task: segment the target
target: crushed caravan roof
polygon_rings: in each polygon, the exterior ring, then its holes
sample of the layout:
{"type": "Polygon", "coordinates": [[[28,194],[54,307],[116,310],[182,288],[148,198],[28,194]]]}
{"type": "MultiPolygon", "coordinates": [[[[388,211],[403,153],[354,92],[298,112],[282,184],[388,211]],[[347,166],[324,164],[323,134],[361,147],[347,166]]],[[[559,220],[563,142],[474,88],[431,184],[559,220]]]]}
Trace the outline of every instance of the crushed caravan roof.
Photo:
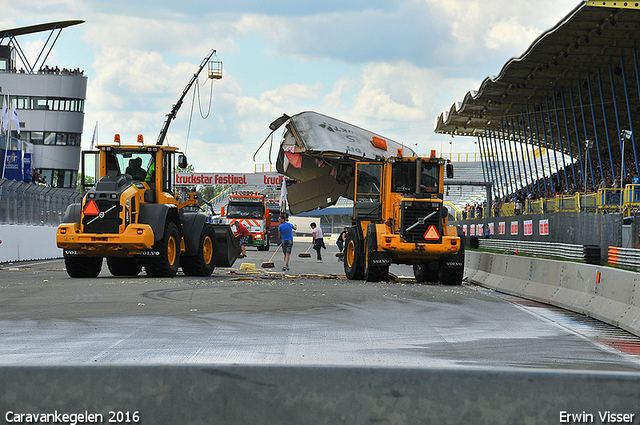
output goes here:
{"type": "Polygon", "coordinates": [[[313,112],[308,111],[289,117],[283,134],[276,165],[278,172],[302,182],[290,187],[288,196],[291,212],[297,213],[334,205],[340,196],[351,199],[353,191],[351,187],[355,162],[365,160],[374,160],[397,155],[400,149],[403,156],[413,157],[417,154],[405,145],[378,134],[328,116],[313,112]]]}

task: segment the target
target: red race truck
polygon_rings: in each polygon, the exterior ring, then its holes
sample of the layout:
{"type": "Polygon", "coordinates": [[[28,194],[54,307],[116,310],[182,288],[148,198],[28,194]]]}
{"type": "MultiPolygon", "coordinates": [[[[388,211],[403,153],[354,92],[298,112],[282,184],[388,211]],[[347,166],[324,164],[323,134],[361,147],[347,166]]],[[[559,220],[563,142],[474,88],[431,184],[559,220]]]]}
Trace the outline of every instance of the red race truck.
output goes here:
{"type": "Polygon", "coordinates": [[[268,251],[270,247],[269,234],[269,228],[271,221],[269,208],[267,208],[264,195],[257,192],[236,192],[230,196],[227,206],[222,208],[221,214],[224,218],[226,223],[230,224],[237,220],[245,226],[250,231],[250,242],[245,246],[255,246],[260,251],[268,251]]]}

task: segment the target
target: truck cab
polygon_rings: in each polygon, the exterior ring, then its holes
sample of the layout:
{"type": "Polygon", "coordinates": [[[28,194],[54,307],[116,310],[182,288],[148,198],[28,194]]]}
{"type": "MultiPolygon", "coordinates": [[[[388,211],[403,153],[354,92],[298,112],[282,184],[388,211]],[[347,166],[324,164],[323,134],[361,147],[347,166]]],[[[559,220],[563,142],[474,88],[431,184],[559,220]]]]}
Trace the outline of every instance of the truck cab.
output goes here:
{"type": "Polygon", "coordinates": [[[223,209],[221,214],[225,217],[225,221],[230,225],[237,220],[245,226],[250,234],[250,242],[245,246],[255,246],[260,251],[268,251],[270,247],[269,228],[271,224],[271,217],[269,209],[266,205],[265,196],[256,192],[236,192],[229,196],[229,200],[227,206],[223,209]]]}

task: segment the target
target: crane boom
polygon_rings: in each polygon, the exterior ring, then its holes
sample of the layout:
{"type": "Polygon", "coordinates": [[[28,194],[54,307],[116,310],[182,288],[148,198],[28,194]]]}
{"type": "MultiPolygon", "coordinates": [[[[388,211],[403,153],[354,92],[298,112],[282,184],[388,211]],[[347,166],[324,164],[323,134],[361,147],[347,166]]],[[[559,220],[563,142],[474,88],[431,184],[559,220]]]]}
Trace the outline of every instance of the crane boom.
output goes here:
{"type": "Polygon", "coordinates": [[[176,117],[186,95],[196,80],[198,76],[216,50],[212,49],[210,53],[206,56],[200,65],[198,69],[189,82],[183,91],[182,95],[178,100],[173,106],[171,111],[168,115],[159,134],[158,139],[156,145],[162,145],[166,137],[167,132],[171,122],[176,117]]]}

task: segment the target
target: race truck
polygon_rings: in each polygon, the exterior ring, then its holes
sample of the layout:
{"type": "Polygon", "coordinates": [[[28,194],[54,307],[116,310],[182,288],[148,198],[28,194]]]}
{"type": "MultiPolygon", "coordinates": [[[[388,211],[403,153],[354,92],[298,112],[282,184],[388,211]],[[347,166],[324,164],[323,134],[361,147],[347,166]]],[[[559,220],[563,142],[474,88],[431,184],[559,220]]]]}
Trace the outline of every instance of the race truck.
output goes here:
{"type": "Polygon", "coordinates": [[[257,192],[235,192],[229,196],[228,204],[222,208],[221,215],[223,216],[226,223],[231,224],[237,220],[247,228],[250,234],[250,242],[245,246],[255,246],[260,251],[268,251],[270,247],[269,229],[271,222],[270,209],[266,207],[265,196],[257,192]]]}
{"type": "Polygon", "coordinates": [[[268,228],[268,232],[270,243],[280,244],[278,229],[279,224],[280,208],[280,203],[278,199],[266,199],[265,202],[266,206],[269,210],[270,220],[270,224],[268,228]]]}
{"type": "Polygon", "coordinates": [[[110,272],[115,276],[136,276],[144,266],[147,276],[162,277],[174,277],[179,267],[189,276],[210,276],[216,266],[231,267],[241,251],[229,225],[209,225],[206,214],[196,212],[197,193],[188,193],[185,200],[180,200],[173,185],[175,166],[186,168],[188,160],[174,147],[154,145],[145,146],[141,134],[136,145],[121,145],[119,135],[115,135],[114,144],[98,145],[97,151],[83,151],[81,170],[83,188],[88,189],[89,182],[97,181],[86,193],[81,203],[71,204],[67,209],[56,235],[57,246],[62,248],[68,274],[72,277],[96,277],[100,272],[105,257],[110,272]]]}
{"type": "Polygon", "coordinates": [[[448,209],[443,203],[445,171],[448,178],[453,178],[453,165],[436,155],[434,150],[429,157],[420,157],[408,147],[380,135],[315,112],[304,112],[290,117],[285,115],[269,125],[272,132],[286,123],[276,165],[279,172],[300,182],[288,188],[288,202],[292,215],[335,204],[340,196],[354,201],[352,224],[347,235],[344,251],[344,267],[347,278],[376,281],[387,280],[390,263],[412,265],[415,278],[420,282],[437,282],[448,285],[461,285],[464,271],[464,235],[461,228],[448,225],[448,209]]]}

